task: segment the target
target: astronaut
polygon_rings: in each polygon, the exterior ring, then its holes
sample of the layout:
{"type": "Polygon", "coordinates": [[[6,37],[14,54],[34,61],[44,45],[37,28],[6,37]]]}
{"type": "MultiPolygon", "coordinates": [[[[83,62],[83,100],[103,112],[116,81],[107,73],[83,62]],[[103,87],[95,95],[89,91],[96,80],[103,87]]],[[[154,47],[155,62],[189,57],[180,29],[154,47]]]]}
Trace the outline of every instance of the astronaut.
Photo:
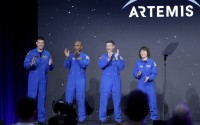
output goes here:
{"type": "Polygon", "coordinates": [[[90,63],[90,59],[89,56],[82,52],[81,51],[83,47],[81,41],[76,41],[74,44],[74,53],[70,54],[70,51],[67,49],[64,50],[64,53],[66,58],[64,61],[64,67],[67,69],[69,69],[69,73],[68,78],[66,90],[66,102],[69,104],[73,104],[74,95],[76,95],[76,99],[78,103],[78,119],[80,123],[83,123],[85,119],[86,115],[85,106],[85,100],[86,82],[86,76],[85,72],[87,67],[90,63]]]}
{"type": "Polygon", "coordinates": [[[124,69],[125,65],[125,63],[123,59],[119,54],[119,52],[118,48],[116,53],[114,53],[115,44],[114,41],[111,40],[106,42],[106,47],[107,53],[102,55],[99,59],[98,64],[99,68],[102,69],[102,74],[100,92],[100,101],[99,116],[100,124],[103,125],[106,120],[106,114],[108,102],[111,92],[114,105],[114,108],[115,120],[117,123],[118,124],[122,124],[121,113],[120,100],[121,102],[121,86],[120,71],[122,71],[124,69]]]}
{"type": "Polygon", "coordinates": [[[151,120],[157,120],[158,118],[157,111],[157,107],[156,96],[154,80],[156,77],[158,73],[156,65],[157,64],[153,61],[155,60],[150,59],[150,52],[149,48],[145,47],[141,47],[139,51],[139,56],[140,58],[135,64],[133,72],[133,76],[137,79],[138,79],[138,89],[141,90],[147,94],[149,99],[150,115],[151,120]]]}
{"type": "Polygon", "coordinates": [[[28,84],[28,96],[33,98],[36,99],[37,97],[38,101],[37,100],[38,104],[37,103],[38,110],[38,124],[39,124],[43,125],[46,119],[45,101],[46,99],[46,91],[48,79],[48,77],[47,73],[49,69],[50,71],[54,69],[52,58],[49,52],[46,50],[44,48],[45,43],[44,42],[44,38],[42,37],[38,37],[36,41],[36,43],[37,47],[34,49],[29,51],[25,58],[24,63],[24,67],[29,71],[28,84]]]}

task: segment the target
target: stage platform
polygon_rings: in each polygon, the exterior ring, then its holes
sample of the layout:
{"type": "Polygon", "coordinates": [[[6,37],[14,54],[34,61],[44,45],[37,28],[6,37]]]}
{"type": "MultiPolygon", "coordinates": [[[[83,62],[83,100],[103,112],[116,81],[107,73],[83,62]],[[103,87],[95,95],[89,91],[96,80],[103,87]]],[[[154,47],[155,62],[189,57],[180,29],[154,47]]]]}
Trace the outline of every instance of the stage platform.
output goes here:
{"type": "MultiPolygon", "coordinates": [[[[99,125],[99,121],[93,120],[95,121],[87,121],[83,124],[80,125],[99,125]]],[[[116,122],[114,121],[108,121],[104,124],[107,125],[115,125],[116,122]]],[[[194,120],[193,125],[200,125],[200,121],[195,121],[194,120]]],[[[152,122],[148,122],[147,125],[152,125],[152,122]]],[[[37,125],[37,122],[35,122],[35,125],[37,125]]],[[[125,125],[127,125],[126,121],[125,123],[124,121],[125,125]]],[[[48,123],[45,124],[48,125],[48,123]]]]}

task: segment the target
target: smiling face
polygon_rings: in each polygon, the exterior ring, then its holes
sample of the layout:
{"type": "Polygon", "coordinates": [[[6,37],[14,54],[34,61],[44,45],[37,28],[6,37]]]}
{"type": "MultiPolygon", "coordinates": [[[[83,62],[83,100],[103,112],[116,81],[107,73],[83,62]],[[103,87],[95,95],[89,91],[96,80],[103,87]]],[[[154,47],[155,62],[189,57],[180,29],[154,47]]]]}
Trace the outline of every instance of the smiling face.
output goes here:
{"type": "Polygon", "coordinates": [[[40,39],[36,41],[37,48],[40,50],[43,50],[44,48],[44,44],[45,46],[44,40],[40,40],[40,39]]]}
{"type": "Polygon", "coordinates": [[[108,53],[109,53],[114,51],[115,45],[112,44],[114,43],[106,43],[106,49],[108,53]]]}
{"type": "Polygon", "coordinates": [[[78,41],[77,40],[74,44],[74,51],[76,52],[80,52],[82,49],[82,43],[78,41]]]}
{"type": "Polygon", "coordinates": [[[148,58],[148,54],[147,51],[142,49],[140,52],[140,55],[142,59],[147,58],[148,58]]]}

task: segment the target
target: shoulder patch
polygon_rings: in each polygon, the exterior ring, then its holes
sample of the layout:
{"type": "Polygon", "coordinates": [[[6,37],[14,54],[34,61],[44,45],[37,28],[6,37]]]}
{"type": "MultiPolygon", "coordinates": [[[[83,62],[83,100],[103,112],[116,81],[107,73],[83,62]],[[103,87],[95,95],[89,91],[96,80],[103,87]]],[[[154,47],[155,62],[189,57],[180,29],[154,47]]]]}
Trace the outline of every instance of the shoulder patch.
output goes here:
{"type": "Polygon", "coordinates": [[[154,61],[154,65],[156,68],[156,63],[154,61]]]}
{"type": "Polygon", "coordinates": [[[89,56],[86,56],[86,59],[90,60],[89,56]]]}

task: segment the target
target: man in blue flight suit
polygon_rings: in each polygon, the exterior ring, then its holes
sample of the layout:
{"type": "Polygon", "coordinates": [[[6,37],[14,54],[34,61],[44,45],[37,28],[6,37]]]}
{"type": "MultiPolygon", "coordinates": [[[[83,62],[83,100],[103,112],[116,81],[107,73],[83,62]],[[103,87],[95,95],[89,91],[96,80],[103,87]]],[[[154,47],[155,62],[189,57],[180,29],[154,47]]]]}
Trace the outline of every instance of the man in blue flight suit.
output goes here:
{"type": "Polygon", "coordinates": [[[38,101],[38,123],[39,124],[43,125],[46,119],[45,103],[46,97],[46,91],[48,78],[47,73],[48,70],[53,70],[54,66],[52,62],[52,58],[49,52],[46,50],[44,48],[45,43],[44,42],[44,38],[42,37],[38,37],[36,41],[37,48],[34,49],[29,51],[25,58],[24,63],[24,67],[29,71],[28,86],[28,96],[33,98],[36,99],[37,97],[38,101]]]}
{"type": "Polygon", "coordinates": [[[66,92],[66,102],[69,104],[73,104],[74,94],[76,95],[76,99],[78,103],[78,119],[80,123],[83,123],[85,119],[86,114],[85,107],[85,100],[86,82],[86,76],[85,72],[87,67],[90,63],[90,59],[89,56],[82,52],[81,51],[83,47],[81,41],[76,41],[74,44],[74,53],[70,54],[69,50],[65,49],[64,52],[66,58],[64,61],[64,67],[67,69],[69,69],[69,73],[68,78],[66,92]]]}
{"type": "Polygon", "coordinates": [[[121,113],[120,100],[121,102],[121,86],[120,71],[122,71],[124,69],[125,65],[125,63],[123,59],[119,54],[119,52],[118,48],[116,53],[113,52],[115,47],[115,45],[114,41],[111,40],[106,42],[106,47],[107,53],[102,55],[99,59],[98,64],[99,68],[102,69],[101,87],[100,90],[100,103],[99,116],[100,124],[103,125],[106,120],[106,116],[108,101],[111,91],[112,93],[112,97],[114,105],[114,108],[115,120],[117,123],[118,124],[122,124],[121,113]]]}
{"type": "Polygon", "coordinates": [[[133,75],[137,80],[138,78],[138,89],[142,90],[144,92],[148,95],[149,100],[149,104],[151,116],[150,115],[151,120],[157,120],[158,118],[157,109],[156,94],[155,89],[154,80],[156,77],[158,73],[157,69],[156,64],[153,60],[149,58],[150,56],[150,52],[149,48],[145,47],[141,47],[139,51],[139,55],[140,59],[136,62],[135,67],[134,65],[133,75]]]}

